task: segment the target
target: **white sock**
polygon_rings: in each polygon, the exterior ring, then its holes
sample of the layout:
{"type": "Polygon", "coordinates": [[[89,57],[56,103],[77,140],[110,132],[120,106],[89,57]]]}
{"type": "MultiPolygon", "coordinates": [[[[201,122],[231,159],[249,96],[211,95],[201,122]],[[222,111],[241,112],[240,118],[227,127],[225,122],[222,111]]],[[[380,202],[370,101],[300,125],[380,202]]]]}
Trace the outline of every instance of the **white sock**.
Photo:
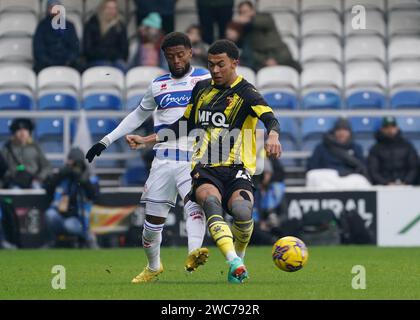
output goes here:
{"type": "Polygon", "coordinates": [[[143,230],[142,239],[142,243],[147,257],[148,263],[148,268],[154,271],[159,270],[160,264],[160,246],[162,239],[162,232],[164,224],[155,225],[145,221],[143,230]]]}
{"type": "Polygon", "coordinates": [[[228,253],[227,251],[226,258],[229,262],[230,262],[234,260],[236,258],[238,258],[238,256],[235,251],[229,251],[228,253]]]}
{"type": "Polygon", "coordinates": [[[205,234],[206,230],[206,225],[205,216],[201,206],[194,202],[189,200],[184,206],[184,210],[186,218],[186,228],[188,239],[188,253],[196,249],[201,248],[205,234]]]}

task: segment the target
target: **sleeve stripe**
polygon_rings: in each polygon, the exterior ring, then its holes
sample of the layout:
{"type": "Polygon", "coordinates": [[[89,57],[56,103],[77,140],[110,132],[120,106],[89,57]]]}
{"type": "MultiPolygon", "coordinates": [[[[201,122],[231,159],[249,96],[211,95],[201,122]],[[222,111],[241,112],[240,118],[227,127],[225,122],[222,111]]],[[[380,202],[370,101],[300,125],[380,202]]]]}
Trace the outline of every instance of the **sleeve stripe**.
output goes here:
{"type": "Polygon", "coordinates": [[[269,112],[273,112],[271,108],[272,107],[270,107],[266,105],[256,105],[251,107],[252,109],[256,114],[258,118],[263,114],[269,112]]]}

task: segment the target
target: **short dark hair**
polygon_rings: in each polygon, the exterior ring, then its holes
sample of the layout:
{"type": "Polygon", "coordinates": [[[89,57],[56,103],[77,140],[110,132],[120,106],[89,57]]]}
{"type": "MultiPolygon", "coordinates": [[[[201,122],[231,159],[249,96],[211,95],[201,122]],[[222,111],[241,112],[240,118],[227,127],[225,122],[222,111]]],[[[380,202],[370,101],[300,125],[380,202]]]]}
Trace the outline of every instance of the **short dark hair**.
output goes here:
{"type": "Polygon", "coordinates": [[[215,41],[208,50],[208,54],[214,54],[212,55],[226,53],[229,58],[237,60],[239,59],[239,50],[235,43],[229,40],[225,39],[215,41]]]}
{"type": "Polygon", "coordinates": [[[185,34],[181,32],[171,32],[164,37],[161,47],[162,51],[165,51],[166,48],[181,45],[187,48],[192,48],[191,42],[188,36],[185,34]]]}

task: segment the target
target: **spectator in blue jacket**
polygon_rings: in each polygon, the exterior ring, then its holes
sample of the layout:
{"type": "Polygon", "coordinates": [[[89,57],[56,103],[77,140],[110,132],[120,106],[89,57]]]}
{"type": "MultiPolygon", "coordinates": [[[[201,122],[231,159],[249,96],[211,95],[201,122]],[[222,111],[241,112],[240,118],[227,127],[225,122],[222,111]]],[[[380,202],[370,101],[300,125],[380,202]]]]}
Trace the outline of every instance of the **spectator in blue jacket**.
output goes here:
{"type": "Polygon", "coordinates": [[[79,42],[74,25],[70,21],[66,20],[64,29],[55,26],[53,22],[54,16],[61,13],[52,13],[54,5],[61,5],[60,1],[56,0],[47,0],[47,14],[45,18],[41,20],[36,29],[33,40],[34,71],[38,72],[47,67],[52,66],[69,66],[80,70],[79,58],[80,54],[79,42]]]}
{"type": "Polygon", "coordinates": [[[351,127],[347,119],[339,118],[331,131],[324,135],[323,140],[315,149],[307,164],[307,170],[322,169],[332,169],[337,171],[340,176],[346,176],[350,174],[360,174],[366,176],[366,167],[365,160],[363,156],[363,150],[361,146],[353,141],[351,127]]]}

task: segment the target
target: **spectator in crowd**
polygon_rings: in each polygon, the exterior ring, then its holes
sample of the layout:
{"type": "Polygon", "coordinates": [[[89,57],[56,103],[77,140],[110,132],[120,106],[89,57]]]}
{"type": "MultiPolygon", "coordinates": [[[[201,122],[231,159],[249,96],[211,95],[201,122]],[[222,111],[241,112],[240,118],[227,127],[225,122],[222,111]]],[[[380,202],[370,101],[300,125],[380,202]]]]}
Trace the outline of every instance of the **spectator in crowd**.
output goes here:
{"type": "Polygon", "coordinates": [[[270,13],[257,13],[252,1],[244,1],[239,4],[238,11],[238,15],[236,22],[243,24],[243,37],[242,44],[247,47],[252,48],[252,55],[247,60],[245,64],[256,71],[257,71],[266,66],[283,65],[294,67],[299,72],[301,71],[301,67],[299,63],[294,60],[288,47],[282,40],[281,36],[276,27],[275,22],[270,13]]]}
{"type": "Polygon", "coordinates": [[[7,171],[7,165],[6,161],[0,152],[0,190],[3,186],[3,181],[5,174],[7,171]]]}
{"type": "Polygon", "coordinates": [[[46,184],[47,195],[51,205],[46,214],[46,221],[48,229],[48,242],[46,247],[54,246],[56,242],[57,237],[61,234],[77,236],[82,245],[90,247],[96,247],[96,237],[90,232],[89,223],[89,218],[91,206],[91,202],[99,194],[98,180],[96,176],[91,175],[85,161],[83,151],[78,148],[73,148],[69,153],[65,166],[56,174],[50,177],[46,184]],[[61,187],[61,191],[57,191],[57,187],[61,187]]]}
{"type": "Polygon", "coordinates": [[[264,164],[264,169],[262,174],[254,176],[254,184],[256,188],[254,195],[253,218],[255,223],[253,235],[253,243],[259,245],[270,245],[276,241],[281,233],[280,227],[286,211],[284,197],[285,190],[284,177],[284,169],[277,159],[265,159],[264,164]]]}
{"type": "Polygon", "coordinates": [[[191,41],[193,54],[191,61],[191,65],[196,66],[207,67],[207,54],[208,46],[202,39],[201,34],[201,30],[200,26],[196,25],[192,25],[185,31],[191,41]]]}
{"type": "Polygon", "coordinates": [[[381,185],[411,185],[415,184],[418,173],[418,165],[419,161],[416,150],[410,142],[403,137],[401,132],[394,117],[390,116],[383,118],[381,129],[375,135],[377,142],[370,150],[368,158],[368,171],[372,184],[381,185]]]}
{"type": "Polygon", "coordinates": [[[130,64],[131,67],[138,66],[152,66],[163,67],[166,65],[164,61],[165,60],[160,49],[161,42],[164,36],[161,29],[162,25],[162,20],[159,14],[155,12],[152,12],[143,20],[139,29],[139,36],[138,45],[135,51],[136,52],[130,64]]]}
{"type": "Polygon", "coordinates": [[[252,68],[253,66],[252,62],[253,60],[253,55],[252,48],[249,47],[249,44],[243,41],[243,25],[240,23],[234,21],[230,21],[226,28],[225,35],[226,39],[230,40],[236,44],[240,50],[240,54],[239,65],[252,68]]]}
{"type": "Polygon", "coordinates": [[[32,139],[32,133],[34,126],[30,119],[22,118],[13,119],[10,129],[12,134],[11,138],[7,141],[2,150],[2,154],[7,164],[7,170],[4,176],[4,183],[7,188],[41,188],[42,184],[51,173],[51,167],[43,152],[37,143],[32,139]]]}
{"type": "Polygon", "coordinates": [[[113,66],[125,72],[127,68],[126,64],[128,56],[128,42],[126,26],[118,10],[118,5],[116,0],[103,0],[96,14],[89,19],[84,28],[83,46],[87,67],[98,66],[113,66]]]}
{"type": "Polygon", "coordinates": [[[199,17],[200,26],[202,27],[202,37],[204,41],[208,44],[212,44],[214,40],[214,27],[217,22],[218,34],[218,39],[224,38],[226,27],[229,22],[232,19],[233,13],[234,0],[196,0],[199,17]]]}
{"type": "MultiPolygon", "coordinates": [[[[55,15],[59,14],[59,12],[53,13],[54,6],[62,4],[57,0],[47,0],[47,16],[41,20],[36,29],[33,39],[34,72],[38,72],[47,67],[52,66],[69,66],[80,70],[80,53],[79,42],[75,28],[72,22],[66,20],[64,29],[54,27],[52,21],[55,15]]],[[[59,21],[61,23],[62,16],[59,21]]]]}
{"type": "Polygon", "coordinates": [[[165,34],[175,31],[175,4],[177,0],[134,0],[136,4],[137,10],[137,25],[140,26],[142,22],[150,13],[155,12],[159,14],[162,19],[162,29],[165,34]]]}
{"type": "Polygon", "coordinates": [[[331,131],[324,135],[323,140],[315,149],[307,164],[308,173],[307,174],[307,186],[315,188],[344,188],[348,187],[357,188],[363,188],[371,185],[366,178],[367,172],[362,147],[353,141],[351,126],[347,119],[339,118],[331,131]]]}

